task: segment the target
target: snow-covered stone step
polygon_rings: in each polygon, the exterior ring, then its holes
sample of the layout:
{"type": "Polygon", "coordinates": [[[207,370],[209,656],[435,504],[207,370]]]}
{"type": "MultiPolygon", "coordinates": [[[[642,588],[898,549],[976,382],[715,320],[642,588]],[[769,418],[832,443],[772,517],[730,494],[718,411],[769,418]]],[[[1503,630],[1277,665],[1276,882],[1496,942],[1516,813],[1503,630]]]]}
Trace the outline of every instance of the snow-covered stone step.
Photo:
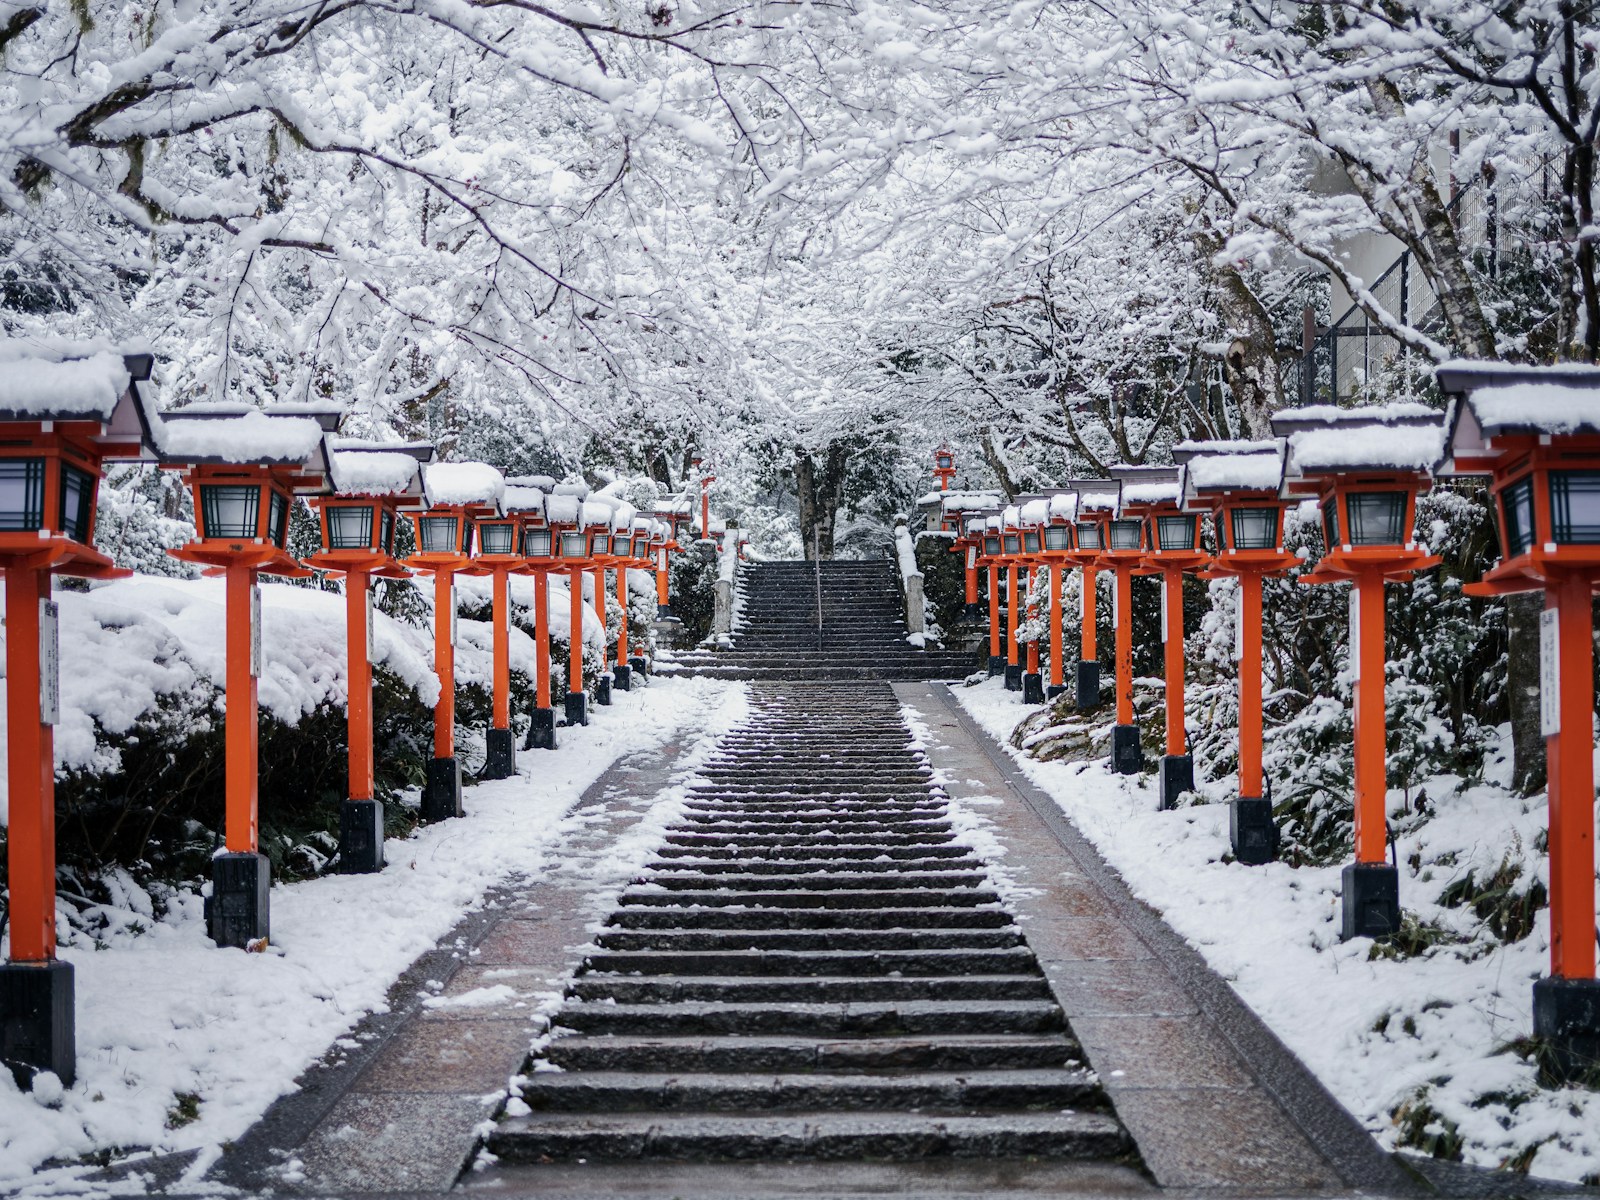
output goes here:
{"type": "Polygon", "coordinates": [[[677,952],[753,950],[791,952],[849,950],[874,951],[1005,948],[1022,945],[1022,937],[1015,927],[963,929],[929,928],[848,929],[731,929],[725,928],[623,929],[608,927],[594,937],[596,944],[606,950],[677,952]]]}
{"type": "Polygon", "coordinates": [[[814,871],[824,873],[839,871],[881,873],[902,870],[936,870],[955,867],[982,869],[982,860],[970,855],[965,857],[908,859],[832,858],[762,860],[693,858],[657,859],[645,865],[651,879],[663,873],[697,872],[711,877],[727,874],[804,874],[814,871]]]}
{"type": "Polygon", "coordinates": [[[582,999],[614,999],[620,1003],[674,1003],[693,1000],[729,1002],[776,1002],[804,997],[812,1001],[894,1001],[912,999],[971,1000],[1004,999],[1049,1000],[1049,987],[1038,973],[987,976],[923,977],[702,977],[589,975],[574,979],[568,993],[582,999]]]}
{"type": "MultiPolygon", "coordinates": [[[[623,895],[627,905],[719,907],[728,905],[756,907],[797,908],[811,907],[832,908],[921,908],[931,903],[927,888],[891,888],[865,890],[794,890],[778,891],[752,890],[737,892],[720,889],[699,891],[679,890],[630,890],[623,895]]],[[[986,888],[968,887],[939,892],[943,903],[956,906],[971,906],[999,903],[998,895],[986,888]]]]}
{"type": "MultiPolygon", "coordinates": [[[[984,871],[906,871],[892,873],[828,873],[816,872],[788,875],[753,873],[746,875],[720,875],[714,878],[691,875],[653,875],[648,880],[649,887],[672,891],[705,891],[708,887],[732,892],[799,891],[821,890],[840,891],[901,891],[916,888],[948,889],[981,887],[988,881],[984,871]]],[[[631,903],[632,892],[624,894],[624,903],[631,903]]]]}
{"type": "Polygon", "coordinates": [[[784,950],[650,951],[593,950],[585,956],[585,969],[591,972],[633,973],[655,975],[757,975],[761,976],[864,975],[940,976],[1008,974],[1039,969],[1032,951],[1021,945],[994,949],[945,949],[788,951],[784,950]]]}
{"type": "Polygon", "coordinates": [[[780,909],[720,907],[697,909],[627,906],[614,913],[604,928],[644,930],[817,930],[821,931],[911,929],[995,929],[1011,927],[1011,916],[1000,908],[973,908],[946,906],[912,909],[780,909]]]}
{"type": "Polygon", "coordinates": [[[966,857],[972,853],[970,848],[962,844],[920,845],[905,847],[888,847],[878,844],[830,844],[826,846],[789,845],[761,853],[748,847],[731,848],[708,845],[698,840],[695,844],[680,846],[668,844],[657,848],[656,859],[670,861],[709,859],[721,861],[782,862],[801,860],[868,859],[875,860],[884,859],[913,861],[942,858],[954,859],[966,857]]]}
{"type": "Polygon", "coordinates": [[[1082,1067],[957,1073],[935,1072],[902,1075],[709,1073],[687,1076],[681,1073],[601,1071],[578,1073],[537,1073],[522,1084],[521,1098],[538,1112],[615,1112],[645,1111],[684,1112],[858,1111],[871,1108],[959,1114],[977,1108],[1002,1108],[1023,1111],[1063,1108],[1094,1103],[1098,1086],[1092,1074],[1082,1067]]]}
{"type": "Polygon", "coordinates": [[[1057,1032],[1065,1027],[1061,1011],[1053,1000],[992,1000],[970,1001],[903,1000],[885,1003],[724,1003],[697,1001],[666,1005],[576,1001],[565,1004],[551,1020],[554,1027],[594,1035],[669,1035],[679,1037],[720,1036],[735,1034],[834,1037],[1057,1032]]]}
{"type": "Polygon", "coordinates": [[[543,1050],[542,1059],[565,1070],[686,1071],[862,1071],[866,1070],[951,1071],[1010,1069],[1054,1069],[1081,1065],[1082,1051],[1076,1041],[1062,1032],[1022,1035],[944,1033],[933,1037],[904,1036],[818,1039],[811,1037],[749,1036],[683,1037],[565,1036],[552,1039],[543,1050]]]}

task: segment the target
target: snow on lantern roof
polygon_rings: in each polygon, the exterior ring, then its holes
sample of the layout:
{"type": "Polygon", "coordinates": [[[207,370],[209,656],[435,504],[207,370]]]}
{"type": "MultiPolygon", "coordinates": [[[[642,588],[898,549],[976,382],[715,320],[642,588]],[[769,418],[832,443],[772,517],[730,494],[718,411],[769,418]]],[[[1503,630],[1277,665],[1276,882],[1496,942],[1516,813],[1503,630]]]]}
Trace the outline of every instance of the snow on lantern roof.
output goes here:
{"type": "MultiPolygon", "coordinates": [[[[9,420],[61,420],[75,418],[108,421],[133,378],[128,355],[111,343],[100,339],[77,341],[49,338],[11,338],[0,340],[0,415],[9,420]]],[[[147,365],[142,378],[149,378],[147,365]]]]}
{"type": "Polygon", "coordinates": [[[1181,466],[1197,455],[1233,455],[1256,454],[1280,450],[1280,443],[1276,438],[1255,440],[1228,439],[1206,440],[1186,440],[1175,444],[1170,451],[1175,463],[1181,466]]]}
{"type": "Polygon", "coordinates": [[[1299,429],[1288,435],[1285,474],[1290,477],[1345,471],[1393,471],[1428,472],[1444,456],[1445,430],[1441,413],[1428,411],[1427,420],[1395,424],[1342,420],[1335,424],[1299,429]]]}
{"type": "Polygon", "coordinates": [[[1032,526],[1040,526],[1048,523],[1050,516],[1050,503],[1048,497],[1037,497],[1026,500],[1020,507],[1021,524],[1032,526]]]}
{"type": "Polygon", "coordinates": [[[1187,442],[1174,449],[1174,457],[1183,451],[1182,496],[1187,499],[1206,492],[1247,491],[1276,491],[1281,487],[1283,476],[1284,443],[1276,439],[1257,442],[1220,441],[1216,442],[1187,442]]]}
{"type": "Polygon", "coordinates": [[[1457,472],[1456,459],[1462,456],[1482,456],[1496,437],[1523,435],[1553,436],[1600,433],[1600,367],[1576,364],[1536,367],[1490,362],[1452,361],[1435,368],[1441,390],[1455,398],[1449,416],[1445,451],[1438,469],[1445,474],[1457,472]]]}
{"type": "Polygon", "coordinates": [[[416,496],[420,494],[420,464],[432,458],[435,449],[428,443],[383,443],[341,438],[328,440],[330,477],[334,492],[341,495],[396,496],[416,496]]]}
{"type": "Polygon", "coordinates": [[[964,512],[991,509],[1002,503],[1003,497],[997,492],[951,492],[931,493],[944,512],[964,512]]]}
{"type": "Polygon", "coordinates": [[[1078,495],[1077,507],[1080,514],[1086,516],[1090,513],[1105,512],[1115,512],[1119,505],[1121,490],[1121,485],[1117,480],[1072,480],[1069,485],[1078,495]]]}
{"type": "Polygon", "coordinates": [[[1003,528],[1017,528],[1021,522],[1021,507],[1015,503],[1005,506],[1001,515],[1001,520],[1003,528]]]}
{"type": "Polygon", "coordinates": [[[1121,506],[1135,505],[1176,504],[1182,496],[1181,468],[1173,466],[1119,465],[1108,468],[1109,472],[1121,485],[1121,506]]]}
{"type": "Polygon", "coordinates": [[[661,514],[683,516],[691,513],[694,501],[687,493],[668,494],[658,499],[653,507],[653,511],[661,514]]]}
{"type": "Polygon", "coordinates": [[[555,495],[572,496],[581,500],[587,498],[590,494],[590,490],[587,484],[580,482],[566,482],[555,484],[551,490],[555,495]]]}
{"type": "Polygon", "coordinates": [[[601,526],[610,528],[613,510],[610,504],[594,499],[585,499],[580,502],[579,515],[579,523],[584,527],[592,527],[601,526]]]}
{"type": "Polygon", "coordinates": [[[1079,500],[1078,493],[1074,491],[1058,491],[1052,493],[1048,499],[1049,511],[1051,518],[1071,522],[1076,520],[1079,500]]]}
{"type": "MultiPolygon", "coordinates": [[[[538,487],[507,480],[503,503],[504,512],[522,515],[531,515],[544,516],[546,503],[546,492],[538,487]]],[[[525,479],[531,477],[519,477],[525,479]]]]}
{"type": "Polygon", "coordinates": [[[234,404],[196,405],[150,417],[152,437],[160,461],[177,464],[278,465],[290,464],[328,471],[325,410],[284,412],[275,407],[264,409],[234,404]]]}
{"type": "Polygon", "coordinates": [[[1284,409],[1271,415],[1271,424],[1275,435],[1284,436],[1299,430],[1353,424],[1366,425],[1401,425],[1440,422],[1442,412],[1418,402],[1392,402],[1384,404],[1347,408],[1331,405],[1313,405],[1284,409]]]}
{"type": "Polygon", "coordinates": [[[429,506],[488,506],[497,512],[501,510],[505,488],[504,478],[498,470],[486,463],[468,461],[464,462],[429,463],[422,466],[424,493],[429,506]]]}
{"type": "Polygon", "coordinates": [[[537,475],[507,476],[506,481],[507,485],[536,489],[546,493],[553,491],[558,484],[552,476],[536,474],[537,475]]]}
{"type": "Polygon", "coordinates": [[[544,505],[546,520],[553,524],[575,525],[578,521],[582,501],[576,496],[552,493],[546,496],[544,505]]]}
{"type": "Polygon", "coordinates": [[[987,528],[987,517],[978,517],[967,520],[965,524],[966,532],[970,535],[981,535],[987,528]]]}

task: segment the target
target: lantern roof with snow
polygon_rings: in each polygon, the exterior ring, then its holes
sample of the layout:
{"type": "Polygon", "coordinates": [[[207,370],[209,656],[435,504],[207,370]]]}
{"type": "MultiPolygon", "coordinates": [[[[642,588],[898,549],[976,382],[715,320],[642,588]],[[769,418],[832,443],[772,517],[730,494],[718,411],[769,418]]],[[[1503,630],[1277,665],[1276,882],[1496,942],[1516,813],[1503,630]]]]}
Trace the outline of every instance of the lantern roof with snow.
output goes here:
{"type": "Polygon", "coordinates": [[[1444,414],[1417,403],[1399,403],[1346,409],[1323,405],[1285,410],[1272,416],[1273,430],[1286,438],[1285,486],[1302,477],[1354,473],[1428,473],[1444,454],[1444,414]]]}
{"type": "Polygon", "coordinates": [[[151,428],[153,406],[148,406],[139,385],[151,381],[155,361],[150,353],[128,353],[108,341],[47,338],[11,338],[0,340],[0,422],[50,422],[57,425],[81,422],[100,427],[85,432],[102,457],[145,457],[153,448],[151,428]]]}
{"type": "Polygon", "coordinates": [[[428,442],[383,442],[334,437],[328,443],[331,487],[334,495],[388,497],[412,499],[422,496],[421,465],[432,461],[436,449],[428,442]]]}
{"type": "Polygon", "coordinates": [[[1116,479],[1070,480],[1068,485],[1078,496],[1077,506],[1079,518],[1114,514],[1120,505],[1121,485],[1116,479]]]}
{"type": "Polygon", "coordinates": [[[1177,506],[1182,496],[1182,469],[1176,466],[1118,465],[1109,468],[1108,473],[1121,484],[1121,510],[1136,509],[1142,511],[1158,506],[1177,506]]]}
{"type": "Polygon", "coordinates": [[[1487,362],[1453,361],[1440,365],[1435,371],[1441,390],[1453,400],[1447,424],[1447,442],[1439,468],[1442,473],[1484,473],[1503,447],[1504,439],[1534,437],[1550,438],[1600,435],[1600,367],[1575,364],[1541,367],[1487,362]]]}
{"type": "Polygon", "coordinates": [[[1250,442],[1233,440],[1184,442],[1173,448],[1173,456],[1182,468],[1182,497],[1187,503],[1206,496],[1216,496],[1231,492],[1277,492],[1282,486],[1285,448],[1281,439],[1250,442]]]}
{"type": "Polygon", "coordinates": [[[469,508],[499,513],[502,509],[505,491],[504,476],[495,468],[483,462],[467,461],[463,462],[426,463],[421,467],[424,497],[428,506],[442,508],[469,508]]]}

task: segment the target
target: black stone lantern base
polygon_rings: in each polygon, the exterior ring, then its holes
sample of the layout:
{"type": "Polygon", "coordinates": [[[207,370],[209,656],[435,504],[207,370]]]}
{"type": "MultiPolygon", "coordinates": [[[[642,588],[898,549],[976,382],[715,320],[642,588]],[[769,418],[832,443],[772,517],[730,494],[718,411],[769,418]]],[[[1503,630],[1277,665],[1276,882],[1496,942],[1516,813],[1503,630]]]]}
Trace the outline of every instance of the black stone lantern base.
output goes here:
{"type": "Polygon", "coordinates": [[[1022,677],[1022,699],[1024,704],[1039,704],[1044,702],[1045,697],[1042,674],[1037,673],[1024,673],[1022,677]]]}
{"type": "Polygon", "coordinates": [[[40,964],[10,963],[0,964],[0,1063],[9,1068],[19,1088],[28,1089],[38,1074],[51,1071],[68,1087],[75,1081],[75,1020],[73,967],[67,963],[54,961],[40,964]]]}
{"type": "Polygon", "coordinates": [[[554,750],[557,746],[555,712],[554,708],[534,708],[531,714],[532,719],[527,739],[524,748],[554,750]]]}
{"type": "Polygon", "coordinates": [[[568,692],[565,697],[565,723],[569,726],[581,725],[585,726],[589,723],[588,700],[587,693],[581,692],[568,692]]]}
{"type": "Polygon", "coordinates": [[[649,664],[647,659],[643,655],[635,656],[630,659],[630,664],[632,675],[642,680],[648,676],[648,670],[649,664]]]}
{"type": "Polygon", "coordinates": [[[1160,760],[1159,789],[1161,810],[1175,809],[1182,794],[1194,791],[1195,785],[1192,755],[1163,755],[1160,760]]]}
{"type": "Polygon", "coordinates": [[[426,778],[421,800],[420,817],[425,823],[463,816],[461,775],[458,758],[451,756],[433,758],[428,762],[426,778]]]}
{"type": "Polygon", "coordinates": [[[977,603],[965,604],[963,615],[964,622],[973,623],[978,623],[984,620],[983,606],[977,603]]]}
{"type": "Polygon", "coordinates": [[[486,760],[479,778],[490,780],[511,778],[516,772],[514,735],[509,728],[490,727],[486,735],[486,760]]]}
{"type": "Polygon", "coordinates": [[[1139,728],[1136,724],[1117,724],[1112,728],[1111,749],[1111,761],[1113,770],[1120,774],[1127,775],[1137,774],[1143,769],[1144,761],[1139,728]]]}
{"type": "Polygon", "coordinates": [[[1066,694],[1069,690],[1065,684],[1048,684],[1045,689],[1045,693],[1047,700],[1054,700],[1060,696],[1066,694]]]}
{"type": "Polygon", "coordinates": [[[613,676],[607,671],[599,676],[596,685],[595,703],[608,706],[612,703],[612,690],[613,676]]]}
{"type": "Polygon", "coordinates": [[[341,802],[340,813],[338,872],[346,874],[372,873],[382,870],[385,864],[384,845],[384,810],[381,802],[373,799],[346,799],[341,802]]]}
{"type": "Polygon", "coordinates": [[[1398,869],[1390,864],[1353,863],[1344,867],[1341,875],[1342,897],[1341,939],[1346,940],[1357,937],[1385,938],[1398,931],[1400,924],[1400,910],[1398,894],[1398,869]]]}
{"type": "Polygon", "coordinates": [[[250,943],[270,938],[270,893],[271,871],[270,860],[258,853],[222,853],[212,859],[212,895],[205,900],[205,918],[210,936],[219,947],[246,948],[250,943]]]}
{"type": "Polygon", "coordinates": [[[1229,818],[1231,847],[1236,860],[1247,865],[1260,865],[1276,860],[1280,835],[1274,823],[1271,802],[1263,798],[1244,797],[1231,801],[1229,818]]]}
{"type": "Polygon", "coordinates": [[[1545,1043],[1545,1054],[1540,1064],[1542,1081],[1552,1085],[1576,1082],[1592,1083],[1600,1073],[1600,980],[1589,978],[1568,978],[1550,977],[1536,981],[1533,986],[1533,1020],[1535,1036],[1545,1043]]]}
{"type": "Polygon", "coordinates": [[[676,623],[678,620],[672,612],[669,604],[657,604],[657,614],[656,618],[657,622],[672,622],[676,623]]]}
{"type": "Polygon", "coordinates": [[[995,677],[1003,675],[1005,670],[1006,664],[1004,657],[991,655],[988,660],[988,673],[990,677],[995,677]]]}
{"type": "Polygon", "coordinates": [[[1076,692],[1075,704],[1078,709],[1085,710],[1098,708],[1101,702],[1100,689],[1100,664],[1096,661],[1079,661],[1076,666],[1075,692],[1076,692]]]}
{"type": "Polygon", "coordinates": [[[618,690],[626,692],[632,690],[632,677],[633,671],[631,665],[620,663],[613,667],[612,675],[614,687],[618,690]]]}
{"type": "Polygon", "coordinates": [[[1021,691],[1023,670],[1021,664],[1007,662],[1004,669],[1004,686],[1007,691],[1021,691]]]}

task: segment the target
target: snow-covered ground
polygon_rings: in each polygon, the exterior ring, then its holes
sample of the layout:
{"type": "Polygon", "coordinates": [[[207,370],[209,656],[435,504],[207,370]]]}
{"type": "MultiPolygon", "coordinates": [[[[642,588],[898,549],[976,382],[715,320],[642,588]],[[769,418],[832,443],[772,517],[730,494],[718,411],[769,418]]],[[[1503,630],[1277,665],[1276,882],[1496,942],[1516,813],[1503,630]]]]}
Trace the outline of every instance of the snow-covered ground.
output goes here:
{"type": "MultiPolygon", "coordinates": [[[[1482,1166],[1519,1165],[1533,1174],[1574,1181],[1600,1174],[1600,1094],[1578,1089],[1540,1089],[1531,1064],[1507,1047],[1531,1032],[1531,983],[1548,970],[1549,910],[1540,910],[1532,935],[1510,945],[1488,937],[1470,908],[1445,908],[1436,902],[1442,889],[1471,870],[1491,875],[1510,847],[1533,848],[1547,821],[1544,799],[1522,800],[1508,792],[1506,755],[1496,755],[1486,782],[1472,786],[1440,777],[1425,784],[1438,814],[1416,832],[1398,838],[1402,907],[1422,920],[1461,936],[1408,959],[1371,958],[1371,940],[1339,941],[1339,867],[1246,866],[1222,861],[1229,848],[1227,808],[1216,803],[1158,812],[1155,778],[1111,774],[1105,762],[1039,761],[1009,747],[1009,735],[1028,710],[995,679],[954,693],[985,729],[1007,747],[1029,778],[1056,801],[1134,891],[1192,944],[1384,1145],[1396,1145],[1407,1112],[1443,1141],[1459,1136],[1462,1159],[1482,1166]]],[[[1547,858],[1529,853],[1547,884],[1547,858]]]]}
{"type": "Polygon", "coordinates": [[[387,843],[388,869],[369,876],[328,876],[272,890],[273,950],[265,955],[218,949],[206,937],[198,894],[179,897],[162,920],[151,920],[148,898],[133,890],[99,948],[65,947],[61,956],[76,967],[79,1080],[65,1092],[45,1086],[24,1094],[0,1071],[0,1187],[30,1176],[44,1161],[121,1148],[202,1149],[204,1159],[241,1134],[296,1077],[366,1013],[380,1008],[393,981],[501,881],[546,870],[562,838],[589,818],[569,811],[586,787],[622,754],[658,747],[687,731],[710,739],[744,714],[743,686],[707,680],[663,680],[623,693],[586,728],[564,729],[559,750],[521,753],[518,776],[465,790],[465,818],[420,828],[413,837],[387,843]]]}

